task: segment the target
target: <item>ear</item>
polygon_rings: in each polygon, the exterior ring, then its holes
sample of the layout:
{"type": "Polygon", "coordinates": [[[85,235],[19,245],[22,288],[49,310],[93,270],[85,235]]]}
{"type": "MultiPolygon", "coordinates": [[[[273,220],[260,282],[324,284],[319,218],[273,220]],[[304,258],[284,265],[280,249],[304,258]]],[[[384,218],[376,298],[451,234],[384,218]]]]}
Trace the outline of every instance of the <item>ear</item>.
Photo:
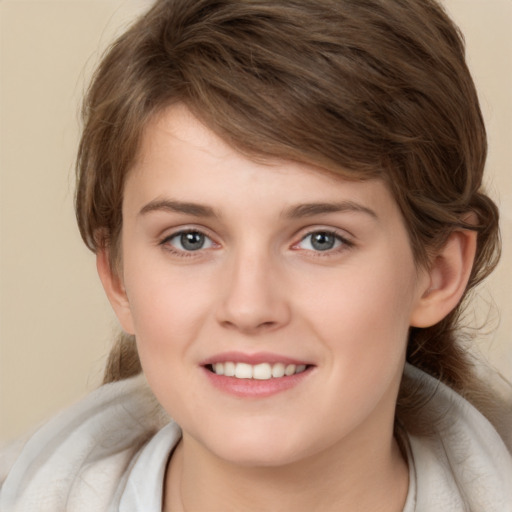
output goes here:
{"type": "Polygon", "coordinates": [[[476,251],[477,232],[468,230],[460,230],[452,233],[441,250],[435,257],[429,269],[425,271],[427,275],[422,293],[413,311],[410,322],[410,326],[423,328],[431,326],[439,322],[457,306],[463,295],[469,279],[476,251]]]}
{"type": "Polygon", "coordinates": [[[111,268],[108,249],[99,249],[96,255],[96,265],[99,276],[109,301],[124,331],[129,334],[135,334],[133,326],[133,320],[129,302],[124,285],[122,277],[111,268]]]}

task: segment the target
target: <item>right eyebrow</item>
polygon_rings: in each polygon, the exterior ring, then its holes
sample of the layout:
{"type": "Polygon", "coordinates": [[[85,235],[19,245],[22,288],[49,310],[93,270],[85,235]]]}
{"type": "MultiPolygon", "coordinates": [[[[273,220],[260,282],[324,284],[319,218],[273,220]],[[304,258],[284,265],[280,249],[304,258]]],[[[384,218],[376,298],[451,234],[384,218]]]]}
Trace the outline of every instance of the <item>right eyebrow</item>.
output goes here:
{"type": "Polygon", "coordinates": [[[156,199],[146,204],[139,212],[139,215],[144,215],[150,212],[157,211],[180,213],[191,215],[197,217],[213,217],[217,216],[213,208],[198,203],[177,201],[178,200],[162,199],[156,199]]]}
{"type": "Polygon", "coordinates": [[[287,218],[302,218],[325,214],[343,212],[357,212],[366,214],[375,220],[378,220],[378,216],[375,211],[359,203],[351,201],[340,201],[342,202],[326,203],[311,203],[301,204],[287,208],[283,213],[283,216],[287,218]]]}

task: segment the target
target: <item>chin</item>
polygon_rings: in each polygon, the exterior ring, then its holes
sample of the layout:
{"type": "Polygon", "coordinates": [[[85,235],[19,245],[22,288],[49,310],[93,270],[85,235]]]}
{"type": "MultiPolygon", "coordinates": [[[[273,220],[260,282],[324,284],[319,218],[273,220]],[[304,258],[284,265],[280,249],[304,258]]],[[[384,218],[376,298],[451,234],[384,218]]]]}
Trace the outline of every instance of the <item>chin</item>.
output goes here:
{"type": "Polygon", "coordinates": [[[217,439],[208,439],[203,445],[218,458],[232,464],[248,467],[279,467],[294,463],[306,456],[305,443],[300,443],[292,438],[289,433],[276,432],[277,428],[272,430],[246,431],[241,435],[240,431],[230,431],[229,436],[224,435],[217,439]]]}
{"type": "Polygon", "coordinates": [[[301,455],[298,450],[286,451],[270,449],[267,447],[246,447],[227,449],[223,449],[216,455],[221,459],[231,464],[244,467],[276,468],[285,466],[296,462],[301,459],[301,455]]]}

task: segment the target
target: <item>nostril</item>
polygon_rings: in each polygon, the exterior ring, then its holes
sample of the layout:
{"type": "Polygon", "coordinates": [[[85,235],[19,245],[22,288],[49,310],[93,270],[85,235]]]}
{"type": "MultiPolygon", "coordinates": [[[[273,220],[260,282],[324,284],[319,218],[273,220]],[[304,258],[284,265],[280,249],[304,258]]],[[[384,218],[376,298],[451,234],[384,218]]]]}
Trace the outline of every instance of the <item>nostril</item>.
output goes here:
{"type": "Polygon", "coordinates": [[[236,321],[232,320],[225,320],[220,323],[224,328],[235,329],[242,332],[249,333],[254,333],[259,331],[263,331],[270,330],[274,328],[279,325],[278,322],[272,321],[268,321],[260,322],[256,321],[252,322],[251,319],[240,318],[236,321]]]}

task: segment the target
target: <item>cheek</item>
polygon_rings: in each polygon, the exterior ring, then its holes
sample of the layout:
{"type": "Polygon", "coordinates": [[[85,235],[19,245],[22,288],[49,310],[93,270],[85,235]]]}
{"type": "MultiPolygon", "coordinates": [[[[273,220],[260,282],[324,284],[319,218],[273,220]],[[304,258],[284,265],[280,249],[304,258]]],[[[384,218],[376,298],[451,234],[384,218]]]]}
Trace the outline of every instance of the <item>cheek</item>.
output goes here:
{"type": "Polygon", "coordinates": [[[326,410],[333,403],[339,404],[340,424],[348,421],[352,426],[358,424],[381,403],[390,404],[395,400],[404,360],[409,328],[409,319],[414,287],[414,268],[407,266],[398,267],[400,271],[392,271],[396,266],[380,260],[379,264],[358,271],[355,267],[345,274],[338,284],[326,284],[323,294],[319,289],[310,303],[315,305],[304,317],[309,319],[309,329],[314,331],[315,337],[323,343],[325,350],[324,364],[328,370],[329,384],[318,399],[320,408],[326,410]],[[344,414],[349,414],[350,420],[343,418],[344,414]]]}
{"type": "Polygon", "coordinates": [[[355,265],[345,269],[335,278],[324,282],[324,286],[317,286],[308,295],[302,306],[304,312],[303,317],[308,319],[311,328],[315,330],[317,336],[335,356],[331,358],[342,374],[349,374],[356,370],[355,365],[363,374],[387,362],[393,363],[401,361],[406,346],[409,327],[409,320],[414,300],[415,268],[409,261],[399,262],[392,256],[388,258],[381,258],[373,265],[355,265]]]}
{"type": "Polygon", "coordinates": [[[152,261],[133,257],[131,261],[126,262],[125,282],[140,356],[144,367],[154,369],[171,364],[177,360],[177,356],[185,354],[187,350],[200,335],[201,329],[207,324],[212,308],[211,300],[215,293],[215,283],[202,272],[196,270],[192,272],[186,268],[173,268],[164,261],[152,261]]]}
{"type": "Polygon", "coordinates": [[[309,286],[309,294],[304,293],[310,306],[315,310],[315,316],[343,328],[343,324],[357,326],[362,330],[369,329],[385,323],[391,326],[403,324],[407,324],[414,298],[414,268],[410,265],[402,265],[381,259],[376,264],[368,265],[356,265],[345,268],[337,275],[323,281],[323,285],[309,286]]]}
{"type": "Polygon", "coordinates": [[[127,286],[130,302],[138,351],[142,367],[149,384],[160,402],[169,413],[182,410],[185,406],[181,399],[195,394],[193,382],[189,382],[185,369],[192,356],[191,348],[200,334],[207,309],[204,303],[204,291],[188,282],[188,286],[179,278],[156,272],[147,272],[143,280],[132,280],[127,286]],[[180,386],[185,385],[186,393],[180,386]]]}

